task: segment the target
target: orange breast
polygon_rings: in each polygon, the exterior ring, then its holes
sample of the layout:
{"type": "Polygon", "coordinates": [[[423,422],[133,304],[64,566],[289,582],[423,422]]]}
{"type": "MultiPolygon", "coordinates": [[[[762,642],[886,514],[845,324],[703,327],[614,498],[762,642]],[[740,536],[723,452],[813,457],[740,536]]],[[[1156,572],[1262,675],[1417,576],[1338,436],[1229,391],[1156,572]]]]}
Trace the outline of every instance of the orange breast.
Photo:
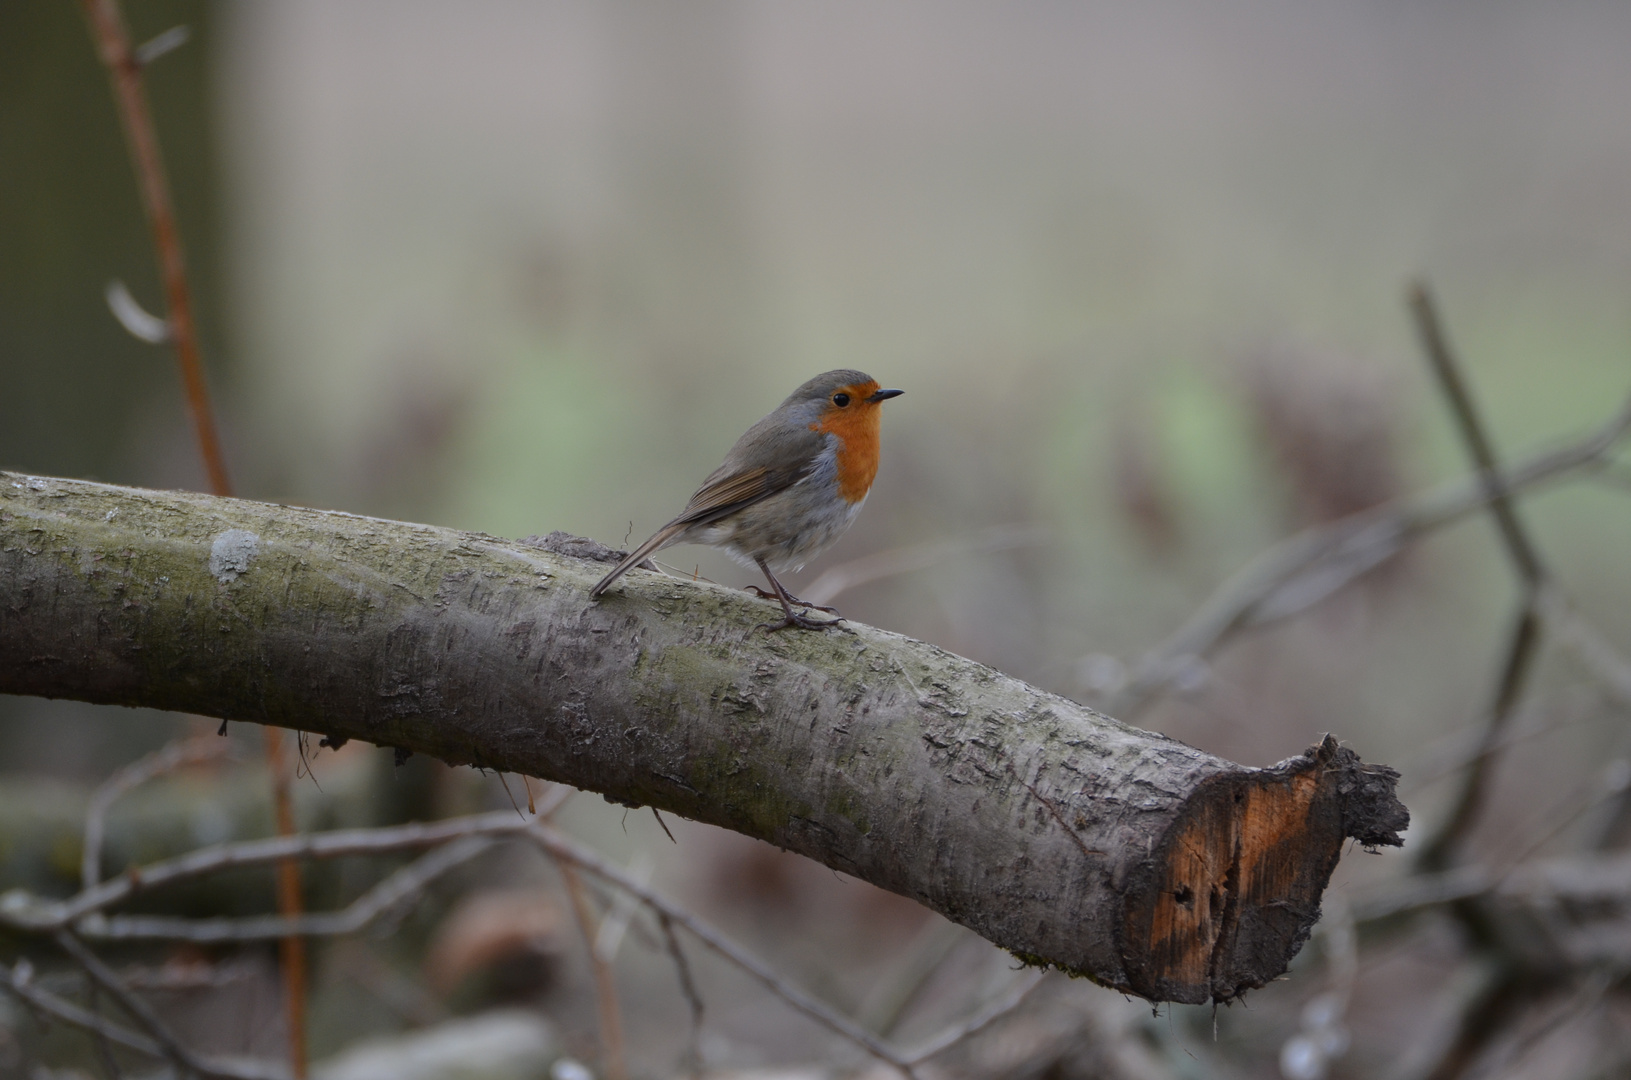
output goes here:
{"type": "Polygon", "coordinates": [[[847,502],[854,503],[866,497],[877,472],[879,461],[880,403],[867,402],[865,398],[880,388],[875,381],[844,388],[852,396],[852,404],[842,409],[830,405],[820,420],[809,426],[814,430],[836,435],[841,441],[835,457],[841,497],[847,502]]]}

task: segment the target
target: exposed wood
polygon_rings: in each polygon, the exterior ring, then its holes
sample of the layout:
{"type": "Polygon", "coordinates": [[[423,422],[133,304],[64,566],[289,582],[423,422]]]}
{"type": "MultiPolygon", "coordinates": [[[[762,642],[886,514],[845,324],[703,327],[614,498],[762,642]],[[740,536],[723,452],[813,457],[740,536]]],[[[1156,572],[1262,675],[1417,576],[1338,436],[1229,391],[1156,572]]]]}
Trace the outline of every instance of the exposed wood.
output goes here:
{"type": "Polygon", "coordinates": [[[924,643],[861,625],[839,632],[764,635],[767,603],[730,589],[634,571],[597,602],[587,592],[615,554],[591,542],[555,537],[534,547],[476,534],[305,509],[0,473],[0,691],[159,707],[303,729],[546,778],[741,831],[920,901],[1018,954],[1157,1001],[1228,1000],[1281,974],[1318,916],[1319,897],[1348,836],[1366,845],[1397,844],[1408,815],[1393,796],[1394,771],[1365,764],[1332,739],[1271,769],[1250,769],[1129,726],[924,643]]]}

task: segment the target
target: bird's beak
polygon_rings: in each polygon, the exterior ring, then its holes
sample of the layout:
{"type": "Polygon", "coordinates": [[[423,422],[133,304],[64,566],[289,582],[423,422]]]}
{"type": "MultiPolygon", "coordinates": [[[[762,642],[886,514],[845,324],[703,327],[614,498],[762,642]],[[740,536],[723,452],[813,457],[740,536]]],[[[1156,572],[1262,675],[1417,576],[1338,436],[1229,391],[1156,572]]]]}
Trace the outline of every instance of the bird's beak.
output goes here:
{"type": "Polygon", "coordinates": [[[898,389],[881,389],[868,396],[865,400],[870,403],[877,403],[902,395],[905,391],[898,389]]]}

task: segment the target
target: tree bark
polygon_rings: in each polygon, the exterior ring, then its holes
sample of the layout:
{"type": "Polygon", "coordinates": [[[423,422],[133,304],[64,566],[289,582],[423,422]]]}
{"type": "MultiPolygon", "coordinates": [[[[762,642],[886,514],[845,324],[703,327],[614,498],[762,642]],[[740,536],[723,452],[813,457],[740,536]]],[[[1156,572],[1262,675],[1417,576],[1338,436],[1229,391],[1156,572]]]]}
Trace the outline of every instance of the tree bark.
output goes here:
{"type": "Polygon", "coordinates": [[[1395,771],[1365,764],[1332,738],[1270,769],[1249,769],[1122,723],[924,643],[859,624],[823,633],[762,633],[773,607],[738,591],[637,571],[597,602],[587,592],[617,552],[560,534],[532,543],[309,509],[0,473],[0,691],[174,709],[359,739],[468,764],[544,777],[743,832],[917,900],[1017,954],[1156,1001],[1227,1001],[1280,975],[1307,935],[1344,841],[1396,846],[1409,815],[1394,797],[1395,771]]]}

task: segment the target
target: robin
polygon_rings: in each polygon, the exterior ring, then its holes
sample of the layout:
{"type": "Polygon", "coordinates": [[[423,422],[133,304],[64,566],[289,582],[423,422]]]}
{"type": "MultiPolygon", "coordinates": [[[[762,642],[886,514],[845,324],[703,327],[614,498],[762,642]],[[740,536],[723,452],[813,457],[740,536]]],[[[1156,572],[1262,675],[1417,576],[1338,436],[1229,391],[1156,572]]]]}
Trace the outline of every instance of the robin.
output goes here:
{"type": "Polygon", "coordinates": [[[869,376],[856,370],[835,370],[813,377],[746,432],[693,495],[683,512],[629,554],[590,591],[597,598],[619,577],[661,549],[684,542],[718,547],[740,562],[759,566],[773,592],[748,586],[756,595],[780,601],[784,622],[760,624],[771,633],[787,628],[824,629],[842,620],[818,620],[794,611],[794,606],[837,614],[835,609],[807,603],[792,596],[774,575],[797,570],[837,540],[859,513],[876,475],[879,457],[880,403],[903,393],[902,389],[883,389],[869,376]]]}

